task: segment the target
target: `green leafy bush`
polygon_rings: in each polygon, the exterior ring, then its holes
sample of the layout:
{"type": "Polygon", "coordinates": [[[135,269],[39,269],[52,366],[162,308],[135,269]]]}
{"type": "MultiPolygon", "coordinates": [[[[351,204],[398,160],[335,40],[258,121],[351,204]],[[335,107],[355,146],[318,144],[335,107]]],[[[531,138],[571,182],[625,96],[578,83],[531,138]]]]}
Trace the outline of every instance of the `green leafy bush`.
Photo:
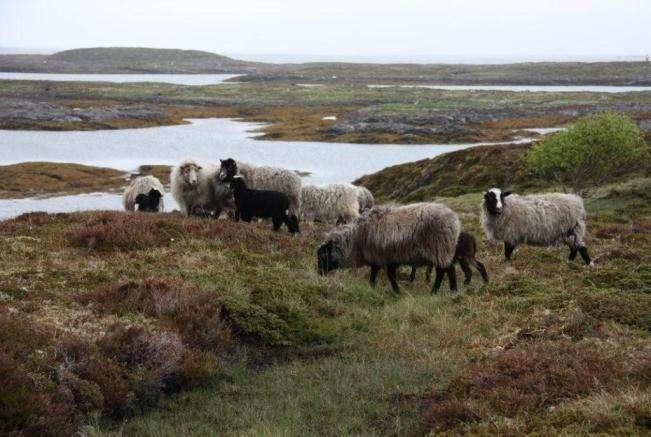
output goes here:
{"type": "Polygon", "coordinates": [[[532,173],[546,179],[550,179],[569,187],[575,192],[579,193],[590,186],[602,184],[620,175],[641,168],[650,157],[649,147],[644,140],[643,133],[628,116],[613,112],[605,112],[600,114],[584,117],[568,129],[554,134],[534,145],[524,159],[526,167],[532,173]]]}

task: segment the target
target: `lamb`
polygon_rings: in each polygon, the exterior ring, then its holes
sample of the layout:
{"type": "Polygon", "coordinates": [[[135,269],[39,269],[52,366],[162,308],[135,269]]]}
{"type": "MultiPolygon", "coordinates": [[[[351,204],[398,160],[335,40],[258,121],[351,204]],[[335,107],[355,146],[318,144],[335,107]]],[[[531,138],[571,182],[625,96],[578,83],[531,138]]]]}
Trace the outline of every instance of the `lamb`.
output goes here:
{"type": "Polygon", "coordinates": [[[373,207],[374,205],[374,197],[370,190],[369,191],[366,187],[353,185],[353,187],[357,190],[357,194],[359,205],[359,212],[361,213],[373,207]]]}
{"type": "Polygon", "coordinates": [[[316,221],[336,223],[348,223],[356,219],[359,215],[360,206],[358,199],[358,192],[355,186],[340,184],[332,184],[327,186],[321,187],[310,185],[301,187],[301,212],[302,220],[316,221]]]}
{"type": "Polygon", "coordinates": [[[431,262],[436,268],[436,277],[432,289],[433,294],[439,290],[443,277],[447,272],[452,292],[457,288],[453,259],[460,230],[460,223],[457,214],[444,205],[436,203],[419,203],[403,206],[377,206],[365,212],[353,223],[338,227],[326,236],[326,241],[317,249],[317,265],[319,274],[324,275],[333,270],[346,267],[356,267],[368,265],[371,267],[370,280],[371,286],[375,285],[378,271],[385,266],[394,293],[400,292],[396,277],[397,267],[402,264],[415,265],[426,265],[431,262]]]}
{"type": "Polygon", "coordinates": [[[570,248],[569,260],[575,260],[578,251],[586,265],[592,265],[584,240],[586,229],[586,215],[582,198],[575,194],[552,193],[525,196],[504,192],[498,188],[492,188],[485,193],[481,209],[480,221],[488,239],[492,241],[504,241],[505,257],[508,262],[517,245],[524,244],[539,246],[553,246],[563,242],[570,248]]]}
{"type": "Polygon", "coordinates": [[[130,211],[134,210],[151,212],[164,212],[164,203],[162,198],[165,191],[161,182],[154,176],[149,175],[138,177],[132,181],[130,185],[125,189],[123,196],[123,202],[125,210],[130,211]]]}
{"type": "MultiPolygon", "coordinates": [[[[476,259],[476,255],[477,245],[475,237],[471,234],[467,232],[460,232],[457,243],[453,263],[459,263],[465,276],[464,283],[466,285],[470,284],[472,277],[472,272],[469,265],[473,265],[479,272],[485,283],[489,282],[489,278],[485,267],[483,263],[476,259]]],[[[426,272],[426,279],[429,283],[433,266],[434,265],[428,264],[426,272]]],[[[415,281],[416,267],[412,266],[410,277],[410,282],[415,281]]]]}
{"type": "Polygon", "coordinates": [[[289,200],[286,194],[276,191],[249,189],[243,178],[238,176],[232,179],[231,184],[235,201],[236,209],[236,220],[241,219],[246,222],[250,222],[253,217],[268,218],[272,219],[274,231],[278,231],[282,223],[285,223],[289,232],[293,234],[299,232],[299,223],[288,216],[289,204],[289,200]]]}
{"type": "Polygon", "coordinates": [[[213,165],[199,165],[195,160],[185,160],[173,168],[170,176],[171,182],[171,189],[173,196],[179,205],[182,212],[189,216],[201,210],[201,215],[218,217],[222,209],[228,205],[228,200],[230,197],[230,192],[227,186],[216,181],[216,176],[218,172],[218,168],[213,165]]]}
{"type": "Polygon", "coordinates": [[[297,223],[300,216],[301,200],[301,180],[297,173],[293,171],[275,167],[263,166],[255,166],[229,158],[221,161],[221,166],[219,170],[218,177],[221,182],[229,182],[238,174],[242,176],[247,185],[251,189],[278,191],[288,196],[290,206],[289,213],[297,223]]]}

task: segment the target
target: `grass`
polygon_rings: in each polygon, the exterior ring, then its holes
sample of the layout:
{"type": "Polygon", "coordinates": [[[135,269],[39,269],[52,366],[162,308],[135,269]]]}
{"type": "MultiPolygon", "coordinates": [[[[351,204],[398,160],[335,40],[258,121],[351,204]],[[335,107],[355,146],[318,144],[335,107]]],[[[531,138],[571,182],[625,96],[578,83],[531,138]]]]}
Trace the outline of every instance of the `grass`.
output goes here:
{"type": "Polygon", "coordinates": [[[169,185],[170,166],[162,165],[141,165],[136,172],[130,174],[123,171],[107,168],[71,163],[35,162],[24,162],[0,167],[0,183],[2,187],[0,191],[0,198],[18,198],[39,196],[68,195],[97,192],[112,192],[121,190],[134,178],[141,175],[153,175],[159,178],[164,185],[169,185]]]}
{"type": "Polygon", "coordinates": [[[535,434],[586,433],[643,434],[649,426],[648,383],[649,318],[651,213],[646,197],[649,178],[638,178],[594,189],[589,198],[588,245],[597,265],[593,270],[566,261],[566,249],[519,248],[512,263],[503,263],[501,248],[488,245],[480,231],[477,216],[478,192],[435,198],[453,207],[479,242],[478,257],[487,264],[491,282],[486,285],[476,279],[458,294],[442,293],[432,296],[422,278],[409,285],[407,268],[400,275],[404,294],[394,297],[383,274],[376,289],[369,288],[366,270],[337,272],[325,278],[316,275],[314,252],[327,228],[305,223],[299,236],[270,232],[267,225],[182,217],[176,214],[101,212],[58,214],[33,213],[0,223],[0,376],[6,389],[0,397],[3,431],[69,433],[82,428],[86,433],[139,435],[222,434],[301,435],[467,433],[535,434]]]}

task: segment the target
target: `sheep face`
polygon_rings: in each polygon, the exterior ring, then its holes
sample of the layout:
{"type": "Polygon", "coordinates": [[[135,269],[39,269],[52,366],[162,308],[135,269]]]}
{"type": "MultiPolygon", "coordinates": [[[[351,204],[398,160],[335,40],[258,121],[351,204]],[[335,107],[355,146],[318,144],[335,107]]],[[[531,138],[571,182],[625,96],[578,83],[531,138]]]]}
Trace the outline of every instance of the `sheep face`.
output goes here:
{"type": "Polygon", "coordinates": [[[487,211],[492,215],[498,215],[502,214],[504,206],[504,200],[507,196],[511,194],[510,192],[504,192],[498,188],[492,188],[484,194],[484,205],[487,211]]]}
{"type": "Polygon", "coordinates": [[[201,167],[194,163],[186,163],[180,167],[180,173],[182,177],[184,184],[185,188],[193,189],[197,187],[198,183],[198,173],[201,169],[201,167]]]}
{"type": "Polygon", "coordinates": [[[148,194],[140,194],[136,197],[135,201],[136,207],[138,211],[151,212],[158,212],[159,208],[160,200],[162,198],[162,194],[156,189],[151,189],[148,194]]]}
{"type": "Polygon", "coordinates": [[[234,159],[230,158],[225,160],[221,160],[221,166],[218,175],[219,180],[223,182],[230,181],[234,178],[237,173],[237,165],[234,159]]]}
{"type": "Polygon", "coordinates": [[[329,242],[322,244],[317,251],[317,270],[320,275],[325,275],[331,271],[342,267],[344,259],[343,250],[335,245],[333,241],[329,241],[329,242]]]}

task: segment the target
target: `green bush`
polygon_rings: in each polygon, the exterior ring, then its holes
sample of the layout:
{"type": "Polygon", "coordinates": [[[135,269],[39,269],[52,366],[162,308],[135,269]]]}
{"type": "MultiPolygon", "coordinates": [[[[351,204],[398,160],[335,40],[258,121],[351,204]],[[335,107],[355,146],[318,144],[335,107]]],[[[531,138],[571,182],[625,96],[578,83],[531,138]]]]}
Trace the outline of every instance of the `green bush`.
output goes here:
{"type": "Polygon", "coordinates": [[[643,133],[627,115],[612,112],[605,112],[600,114],[584,117],[568,129],[554,134],[534,145],[524,159],[526,168],[534,174],[546,179],[550,179],[569,187],[575,192],[580,193],[587,187],[602,184],[622,174],[641,168],[649,158],[649,146],[645,143],[643,133]]]}

